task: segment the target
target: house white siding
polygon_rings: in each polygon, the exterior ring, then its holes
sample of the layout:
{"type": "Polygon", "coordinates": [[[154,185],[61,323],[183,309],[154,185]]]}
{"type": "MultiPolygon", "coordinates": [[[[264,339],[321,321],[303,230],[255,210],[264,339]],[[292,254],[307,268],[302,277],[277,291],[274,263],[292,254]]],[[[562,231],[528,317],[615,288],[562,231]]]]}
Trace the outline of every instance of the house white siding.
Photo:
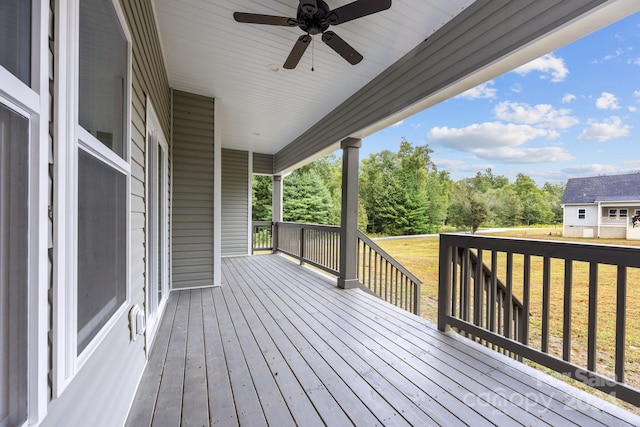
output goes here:
{"type": "Polygon", "coordinates": [[[563,235],[566,237],[596,237],[598,232],[598,205],[570,205],[564,207],[563,222],[563,235]],[[579,217],[579,211],[584,210],[585,214],[583,219],[579,217]]]}

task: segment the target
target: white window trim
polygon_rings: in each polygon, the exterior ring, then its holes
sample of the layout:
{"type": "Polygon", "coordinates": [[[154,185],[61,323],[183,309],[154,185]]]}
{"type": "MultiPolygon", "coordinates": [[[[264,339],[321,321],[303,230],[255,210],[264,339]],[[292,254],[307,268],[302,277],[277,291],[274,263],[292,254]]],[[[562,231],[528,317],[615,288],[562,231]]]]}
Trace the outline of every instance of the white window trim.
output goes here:
{"type": "Polygon", "coordinates": [[[145,147],[146,158],[145,177],[145,205],[146,213],[145,217],[146,237],[146,258],[145,277],[146,281],[145,292],[145,316],[146,320],[145,341],[145,346],[147,358],[149,357],[151,347],[157,331],[157,326],[164,310],[170,289],[168,272],[169,256],[168,244],[169,240],[169,164],[168,160],[169,152],[168,144],[159,121],[158,116],[148,95],[146,99],[146,124],[145,147]],[[161,249],[164,262],[162,274],[163,278],[163,299],[156,308],[155,318],[150,309],[152,303],[150,299],[155,296],[149,293],[149,281],[152,276],[151,268],[156,268],[150,261],[152,257],[150,249],[156,246],[148,241],[151,235],[157,238],[155,231],[151,234],[149,230],[157,230],[161,220],[165,232],[157,244],[161,249]],[[160,146],[164,154],[162,167],[163,177],[163,183],[158,187],[157,177],[151,178],[151,173],[159,172],[150,165],[158,163],[156,147],[152,150],[150,146],[149,135],[156,130],[159,134],[156,143],[160,146]],[[154,192],[164,188],[165,208],[156,206],[152,209],[151,204],[156,202],[150,197],[151,183],[153,183],[154,192]],[[151,212],[162,217],[151,216],[151,212]]]}
{"type": "Polygon", "coordinates": [[[49,46],[48,40],[49,18],[49,0],[32,0],[31,59],[31,85],[27,85],[0,65],[0,103],[21,114],[29,120],[29,168],[28,273],[29,292],[28,297],[28,352],[27,356],[28,386],[28,424],[37,424],[45,417],[48,404],[48,388],[47,384],[48,362],[48,297],[49,275],[48,257],[49,225],[48,221],[49,183],[48,169],[49,157],[49,46]]]}
{"type": "Polygon", "coordinates": [[[58,55],[55,65],[55,75],[67,77],[57,80],[55,90],[55,110],[59,113],[54,125],[56,141],[54,175],[55,176],[54,197],[57,202],[54,209],[54,237],[56,244],[54,251],[54,282],[53,315],[54,320],[53,355],[53,398],[59,397],[79,370],[92,355],[122,316],[126,316],[131,297],[131,256],[131,125],[132,37],[119,1],[111,0],[128,44],[125,101],[124,159],[112,152],[78,124],[78,68],[79,0],[59,0],[56,4],[57,23],[55,36],[58,55]],[[78,356],[77,348],[77,223],[78,149],[85,150],[126,176],[126,289],[124,302],[78,356]],[[74,141],[67,145],[61,141],[74,141]]]}

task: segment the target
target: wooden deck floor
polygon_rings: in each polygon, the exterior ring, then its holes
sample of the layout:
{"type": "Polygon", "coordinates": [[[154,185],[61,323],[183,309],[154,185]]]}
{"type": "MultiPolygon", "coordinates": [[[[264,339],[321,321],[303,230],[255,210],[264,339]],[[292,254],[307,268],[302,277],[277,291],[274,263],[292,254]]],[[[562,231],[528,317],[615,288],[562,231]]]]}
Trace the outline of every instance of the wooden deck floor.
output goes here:
{"type": "Polygon", "coordinates": [[[171,295],[145,372],[126,426],[263,426],[430,425],[625,426],[640,425],[640,418],[454,334],[443,334],[431,323],[394,307],[359,290],[339,290],[332,281],[275,254],[249,257],[226,258],[223,265],[224,285],[217,288],[176,292],[171,295]]]}

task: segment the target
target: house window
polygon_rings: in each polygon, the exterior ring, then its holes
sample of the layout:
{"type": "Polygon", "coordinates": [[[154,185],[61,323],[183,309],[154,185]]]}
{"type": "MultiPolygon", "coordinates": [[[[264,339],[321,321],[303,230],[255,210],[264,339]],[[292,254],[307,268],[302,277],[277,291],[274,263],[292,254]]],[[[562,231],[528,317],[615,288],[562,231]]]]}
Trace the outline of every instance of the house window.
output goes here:
{"type": "Polygon", "coordinates": [[[615,209],[609,209],[609,218],[616,218],[617,216],[617,210],[615,209]]]}
{"type": "Polygon", "coordinates": [[[578,209],[578,219],[585,219],[586,217],[586,209],[578,209]]]}
{"type": "Polygon", "coordinates": [[[0,65],[6,69],[24,83],[30,86],[31,74],[31,6],[32,0],[2,0],[2,7],[0,11],[0,65]]]}
{"type": "Polygon", "coordinates": [[[109,166],[81,149],[79,153],[78,166],[78,322],[78,353],[80,353],[126,299],[126,175],[109,166]]]}
{"type": "Polygon", "coordinates": [[[619,212],[619,217],[622,218],[627,218],[628,216],[628,210],[626,209],[620,209],[619,212]]]}
{"type": "Polygon", "coordinates": [[[28,337],[28,239],[29,127],[29,120],[0,103],[0,349],[0,425],[22,425],[27,418],[28,367],[27,363],[28,337]]]}
{"type": "Polygon", "coordinates": [[[81,0],[79,9],[78,124],[83,128],[78,130],[77,165],[77,288],[76,309],[77,355],[81,354],[105,327],[123,305],[127,298],[128,184],[130,172],[126,141],[127,92],[129,44],[111,0],[81,0]]]}
{"type": "Polygon", "coordinates": [[[79,124],[99,141],[123,159],[126,157],[124,139],[125,110],[123,106],[126,95],[126,81],[128,66],[128,44],[114,8],[110,0],[81,0],[80,5],[79,53],[79,124]]]}

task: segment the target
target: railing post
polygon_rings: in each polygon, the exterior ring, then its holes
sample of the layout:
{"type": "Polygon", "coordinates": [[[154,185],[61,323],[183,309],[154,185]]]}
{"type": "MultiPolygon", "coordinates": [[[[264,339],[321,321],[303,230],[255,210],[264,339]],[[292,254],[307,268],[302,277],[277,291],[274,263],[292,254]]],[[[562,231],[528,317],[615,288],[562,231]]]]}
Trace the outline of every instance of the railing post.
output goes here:
{"type": "Polygon", "coordinates": [[[300,237],[299,246],[300,244],[299,250],[300,260],[300,265],[304,265],[305,261],[306,254],[305,247],[305,229],[304,227],[300,227],[300,237]]]}
{"type": "Polygon", "coordinates": [[[278,251],[279,246],[278,245],[279,241],[278,234],[278,222],[273,221],[272,224],[271,232],[271,236],[272,242],[271,240],[272,249],[272,253],[278,253],[279,249],[278,251]]]}
{"type": "Polygon", "coordinates": [[[447,318],[451,315],[451,286],[452,276],[451,272],[452,260],[451,248],[447,246],[445,235],[440,235],[439,257],[438,302],[438,327],[440,331],[448,331],[450,328],[447,318]]]}
{"type": "Polygon", "coordinates": [[[358,287],[359,283],[357,277],[357,236],[358,198],[358,184],[359,150],[361,146],[361,140],[354,138],[347,138],[340,143],[343,150],[342,177],[342,203],[340,237],[340,258],[339,277],[337,283],[339,287],[345,289],[358,287]]]}

